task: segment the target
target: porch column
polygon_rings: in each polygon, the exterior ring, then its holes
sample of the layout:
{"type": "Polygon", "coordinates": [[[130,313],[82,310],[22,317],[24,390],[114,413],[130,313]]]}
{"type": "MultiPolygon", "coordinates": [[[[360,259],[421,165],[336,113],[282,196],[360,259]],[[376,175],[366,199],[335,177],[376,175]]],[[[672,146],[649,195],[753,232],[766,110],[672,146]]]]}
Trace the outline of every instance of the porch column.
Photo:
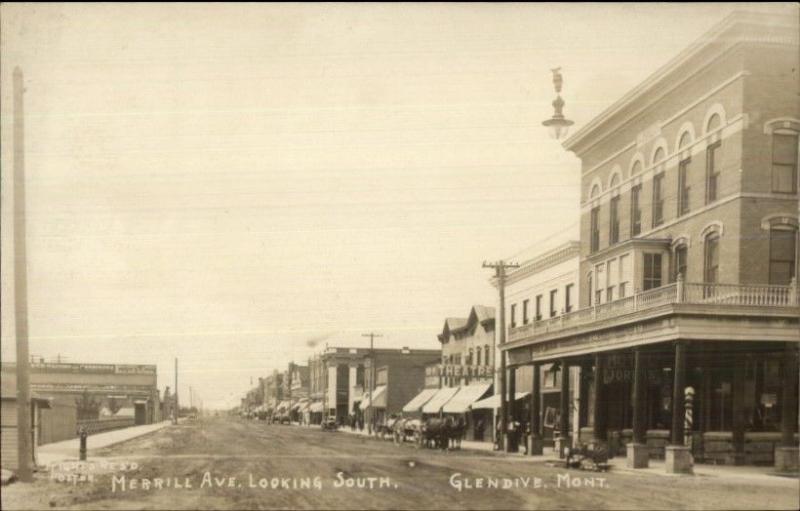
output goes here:
{"type": "Polygon", "coordinates": [[[683,341],[677,341],[674,346],[674,364],[673,371],[674,375],[672,403],[671,444],[665,447],[665,465],[667,473],[693,473],[693,463],[690,448],[684,445],[684,397],[685,381],[686,347],[683,341]]]}
{"type": "MultiPolygon", "coordinates": [[[[508,413],[507,428],[510,429],[511,425],[516,419],[516,408],[515,404],[516,386],[516,367],[512,366],[508,368],[508,394],[507,401],[508,413]]],[[[504,435],[506,442],[506,452],[518,452],[518,431],[511,435],[507,430],[504,435]]]]}
{"type": "Polygon", "coordinates": [[[570,447],[569,420],[570,409],[569,404],[569,391],[570,373],[567,359],[561,359],[560,362],[561,369],[560,373],[561,381],[560,389],[559,424],[559,441],[557,445],[560,457],[564,457],[564,452],[565,448],[570,447]]]}
{"type": "Polygon", "coordinates": [[[541,455],[543,452],[543,444],[541,435],[540,418],[541,399],[540,378],[540,368],[539,364],[534,363],[533,366],[530,419],[530,429],[529,446],[528,451],[529,455],[541,455]]]}
{"type": "Polygon", "coordinates": [[[633,410],[632,424],[633,434],[633,442],[627,446],[627,466],[630,468],[647,468],[649,464],[649,452],[646,440],[646,421],[645,417],[646,401],[646,367],[645,356],[642,352],[642,348],[637,348],[634,353],[633,410]]]}
{"type": "Polygon", "coordinates": [[[745,405],[744,401],[745,385],[745,367],[746,361],[742,354],[736,353],[733,360],[732,405],[732,441],[734,453],[733,464],[738,465],[744,464],[745,458],[744,445],[745,447],[745,405]]]}
{"type": "Polygon", "coordinates": [[[794,434],[797,428],[798,413],[797,409],[798,399],[798,356],[797,343],[786,342],[784,348],[784,366],[782,386],[782,430],[781,445],[775,449],[775,466],[778,471],[798,471],[798,458],[800,454],[797,443],[794,439],[794,434]]]}
{"type": "Polygon", "coordinates": [[[594,395],[593,426],[593,435],[596,443],[607,443],[607,427],[606,423],[607,405],[605,395],[605,387],[603,381],[603,377],[605,362],[604,356],[601,353],[595,354],[594,395]]]}

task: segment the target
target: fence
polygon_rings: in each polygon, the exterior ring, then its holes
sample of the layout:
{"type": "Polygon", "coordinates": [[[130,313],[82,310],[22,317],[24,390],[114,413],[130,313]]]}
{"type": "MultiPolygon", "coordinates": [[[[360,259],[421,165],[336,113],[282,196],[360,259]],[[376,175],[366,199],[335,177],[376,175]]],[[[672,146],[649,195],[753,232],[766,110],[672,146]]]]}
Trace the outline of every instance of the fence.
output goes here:
{"type": "Polygon", "coordinates": [[[87,420],[82,420],[77,422],[78,429],[83,426],[89,434],[93,434],[108,431],[130,427],[135,425],[135,421],[134,417],[125,417],[121,418],[111,418],[87,420]]]}

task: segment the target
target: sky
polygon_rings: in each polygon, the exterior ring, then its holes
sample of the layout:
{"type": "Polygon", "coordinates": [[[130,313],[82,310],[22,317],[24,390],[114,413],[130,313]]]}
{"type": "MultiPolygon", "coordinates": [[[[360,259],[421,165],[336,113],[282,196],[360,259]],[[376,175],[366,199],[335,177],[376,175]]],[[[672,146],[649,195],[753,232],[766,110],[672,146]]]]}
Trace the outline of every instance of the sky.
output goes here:
{"type": "MultiPolygon", "coordinates": [[[[207,408],[233,406],[254,380],[330,346],[366,346],[368,331],[382,333],[375,346],[434,348],[445,317],[467,315],[472,304],[495,305],[497,295],[481,262],[503,258],[519,262],[577,235],[580,162],[547,133],[541,122],[552,114],[552,67],[563,68],[565,112],[578,129],[735,9],[766,10],[749,4],[305,4],[122,4],[2,4],[2,169],[11,169],[11,69],[17,65],[24,71],[30,352],[38,357],[75,362],[158,364],[159,386],[173,385],[173,357],[179,358],[180,393],[187,397],[189,385],[207,408]]],[[[12,178],[7,170],[2,175],[2,359],[14,360],[12,178]]]]}

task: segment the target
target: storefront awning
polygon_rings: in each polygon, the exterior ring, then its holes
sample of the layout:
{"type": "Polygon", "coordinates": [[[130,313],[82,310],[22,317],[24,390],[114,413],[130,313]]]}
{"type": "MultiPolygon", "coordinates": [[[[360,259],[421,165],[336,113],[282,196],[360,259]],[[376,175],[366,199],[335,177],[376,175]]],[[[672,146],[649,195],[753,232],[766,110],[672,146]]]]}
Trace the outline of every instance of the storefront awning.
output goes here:
{"type": "Polygon", "coordinates": [[[445,413],[455,413],[459,414],[468,412],[472,405],[486,395],[492,386],[492,382],[468,385],[461,387],[458,393],[454,396],[443,406],[442,411],[445,413]]]}
{"type": "Polygon", "coordinates": [[[439,388],[428,388],[424,389],[403,407],[402,411],[406,413],[410,413],[419,412],[424,405],[439,391],[439,388]]]}
{"type": "Polygon", "coordinates": [[[279,411],[286,410],[290,406],[290,402],[288,401],[283,401],[278,405],[277,410],[279,411]]]}
{"type": "MultiPolygon", "coordinates": [[[[496,409],[500,408],[500,394],[494,394],[494,395],[476,402],[470,407],[474,410],[479,409],[496,409]]],[[[531,393],[527,392],[520,392],[515,394],[515,400],[519,400],[526,397],[531,393]]]]}
{"type": "Polygon", "coordinates": [[[294,404],[291,409],[293,411],[297,411],[301,410],[307,406],[308,400],[306,399],[301,399],[301,400],[294,404]]]}
{"type": "Polygon", "coordinates": [[[359,406],[362,411],[371,406],[375,408],[386,408],[386,385],[381,386],[377,386],[372,392],[371,398],[369,391],[365,392],[359,406]]]}
{"type": "Polygon", "coordinates": [[[437,393],[422,407],[422,412],[426,414],[438,414],[443,406],[459,391],[459,387],[446,388],[448,387],[439,389],[437,393]]]}
{"type": "Polygon", "coordinates": [[[312,402],[309,407],[309,411],[312,413],[322,413],[323,411],[323,406],[322,402],[316,401],[317,402],[312,402]]]}

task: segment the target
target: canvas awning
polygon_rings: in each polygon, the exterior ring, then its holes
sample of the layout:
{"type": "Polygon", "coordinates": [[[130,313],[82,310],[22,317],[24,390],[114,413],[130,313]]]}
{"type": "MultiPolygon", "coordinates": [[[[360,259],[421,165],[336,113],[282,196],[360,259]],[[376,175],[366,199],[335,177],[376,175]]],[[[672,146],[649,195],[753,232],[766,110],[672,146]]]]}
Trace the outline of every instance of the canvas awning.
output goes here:
{"type": "Polygon", "coordinates": [[[323,403],[318,401],[316,401],[311,403],[309,407],[309,411],[312,413],[319,413],[323,412],[323,403]]]}
{"type": "Polygon", "coordinates": [[[438,390],[438,391],[422,408],[422,412],[426,414],[438,414],[443,406],[459,391],[459,387],[446,387],[438,390]]]}
{"type": "Polygon", "coordinates": [[[290,403],[289,401],[283,401],[278,405],[277,410],[280,411],[287,409],[289,407],[290,403]]]}
{"type": "Polygon", "coordinates": [[[473,384],[461,387],[458,393],[454,396],[443,406],[442,411],[445,413],[464,413],[468,412],[472,405],[485,396],[492,386],[492,382],[473,384]]]}
{"type": "Polygon", "coordinates": [[[307,399],[302,399],[292,406],[291,410],[293,411],[297,410],[298,411],[304,408],[307,404],[307,399]]]}
{"type": "MultiPolygon", "coordinates": [[[[500,408],[500,394],[495,394],[489,397],[473,403],[471,408],[474,410],[479,409],[496,409],[500,408]]],[[[519,400],[526,397],[531,394],[528,392],[519,392],[515,394],[515,400],[519,400]]]]}
{"type": "Polygon", "coordinates": [[[372,392],[371,398],[368,391],[363,394],[363,398],[359,405],[360,410],[364,410],[371,406],[378,408],[386,408],[386,385],[381,386],[377,386],[372,392]]]}
{"type": "Polygon", "coordinates": [[[410,413],[419,412],[423,405],[425,405],[439,390],[439,388],[428,388],[424,389],[403,407],[402,411],[406,413],[410,413]]]}

